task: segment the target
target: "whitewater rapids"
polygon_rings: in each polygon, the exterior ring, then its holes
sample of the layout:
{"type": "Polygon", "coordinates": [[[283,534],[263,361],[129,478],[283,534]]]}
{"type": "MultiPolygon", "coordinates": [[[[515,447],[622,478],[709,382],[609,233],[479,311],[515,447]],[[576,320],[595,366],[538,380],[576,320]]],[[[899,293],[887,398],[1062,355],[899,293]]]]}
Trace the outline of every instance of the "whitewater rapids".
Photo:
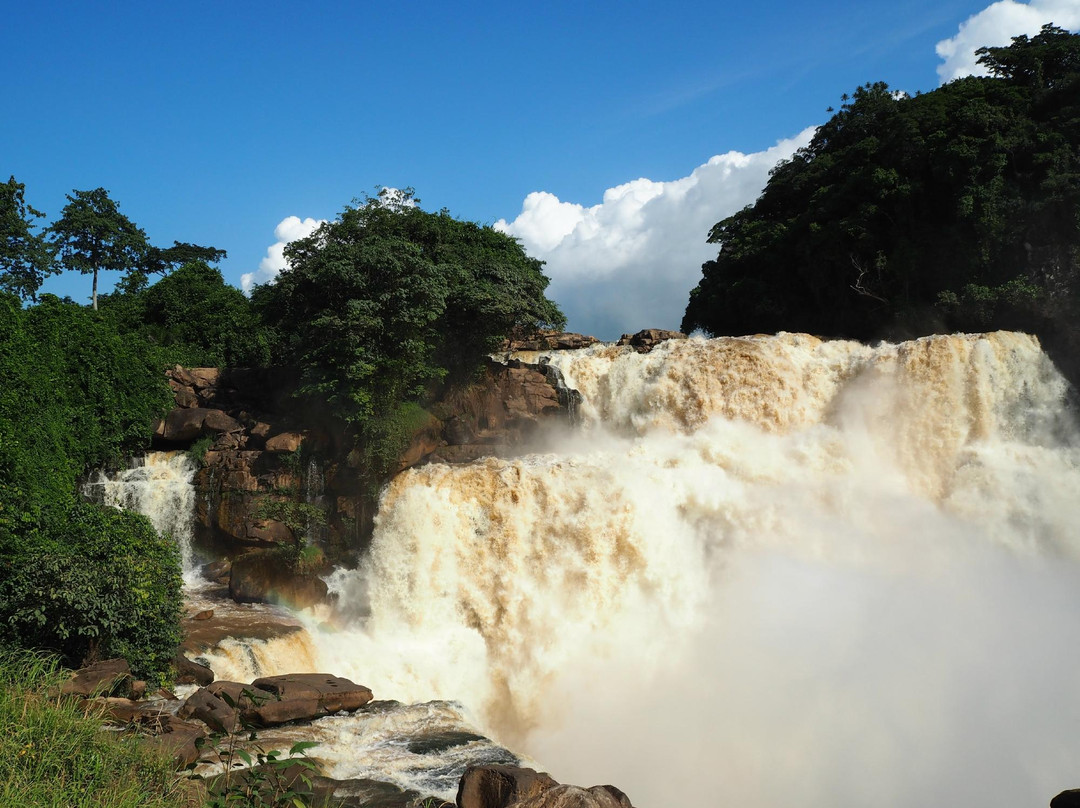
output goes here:
{"type": "MultiPolygon", "coordinates": [[[[242,649],[223,647],[211,659],[220,676],[246,676],[318,668],[366,683],[381,697],[413,702],[455,698],[487,734],[534,759],[562,782],[617,784],[642,808],[682,805],[1039,805],[1080,779],[1080,450],[1065,383],[1031,336],[1000,333],[934,337],[879,347],[793,335],[665,342],[647,355],[608,345],[550,355],[568,385],[582,393],[577,425],[522,458],[415,468],[396,477],[383,494],[370,554],[360,569],[332,576],[341,609],[310,616],[307,634],[242,649]]],[[[343,761],[332,776],[349,776],[343,761]]]]}

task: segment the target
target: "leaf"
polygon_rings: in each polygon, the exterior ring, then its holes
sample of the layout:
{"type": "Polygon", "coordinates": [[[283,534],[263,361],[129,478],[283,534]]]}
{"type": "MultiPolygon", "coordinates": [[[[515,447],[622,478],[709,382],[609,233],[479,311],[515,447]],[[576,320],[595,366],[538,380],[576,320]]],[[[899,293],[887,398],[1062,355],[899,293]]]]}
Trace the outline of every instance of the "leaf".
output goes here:
{"type": "Polygon", "coordinates": [[[301,741],[294,744],[290,749],[289,754],[294,755],[304,754],[309,749],[319,746],[319,742],[307,741],[301,741]]]}

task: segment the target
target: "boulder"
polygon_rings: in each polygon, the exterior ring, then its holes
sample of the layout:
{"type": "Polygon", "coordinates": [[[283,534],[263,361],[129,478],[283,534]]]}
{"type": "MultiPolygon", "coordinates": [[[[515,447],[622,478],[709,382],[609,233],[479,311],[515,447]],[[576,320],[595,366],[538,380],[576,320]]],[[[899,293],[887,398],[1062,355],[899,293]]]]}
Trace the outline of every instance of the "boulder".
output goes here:
{"type": "Polygon", "coordinates": [[[291,572],[278,554],[264,551],[253,551],[234,560],[231,569],[229,583],[230,596],[237,602],[266,602],[284,605],[297,609],[303,609],[325,601],[328,591],[327,584],[317,576],[291,572]]]}
{"type": "Polygon", "coordinates": [[[625,794],[613,786],[595,786],[587,789],[571,785],[560,784],[552,787],[536,795],[514,803],[514,808],[634,808],[625,794]]]}
{"type": "Polygon", "coordinates": [[[352,712],[370,702],[373,697],[372,691],[365,686],[357,684],[348,679],[328,674],[313,674],[290,674],[256,679],[252,684],[282,699],[301,698],[317,698],[320,708],[328,714],[343,711],[352,712]]]}
{"type": "Polygon", "coordinates": [[[456,800],[457,808],[505,808],[510,805],[539,795],[558,784],[550,775],[527,768],[503,765],[468,766],[460,781],[456,800]]]}
{"type": "Polygon", "coordinates": [[[633,334],[623,334],[616,344],[620,346],[629,345],[639,353],[648,353],[657,345],[664,341],[674,339],[680,339],[684,340],[688,338],[686,334],[681,332],[661,329],[645,329],[633,334]]]}
{"type": "Polygon", "coordinates": [[[200,686],[206,686],[214,681],[215,675],[209,667],[190,660],[182,654],[177,654],[173,662],[177,672],[176,684],[196,684],[200,686]]]}
{"type": "Polygon", "coordinates": [[[237,731],[240,727],[237,709],[231,706],[205,688],[200,688],[187,699],[180,707],[176,715],[183,719],[195,718],[206,724],[212,731],[225,733],[237,731]]]}
{"type": "Polygon", "coordinates": [[[209,411],[203,408],[195,407],[171,410],[166,417],[161,437],[168,441],[175,442],[190,442],[196,440],[202,433],[203,424],[209,411]]]}
{"type": "Polygon", "coordinates": [[[199,760],[200,754],[197,739],[206,737],[206,732],[200,725],[182,720],[167,714],[160,714],[158,727],[159,733],[146,739],[144,743],[147,747],[160,750],[171,754],[176,768],[181,769],[199,760]]]}
{"type": "Polygon", "coordinates": [[[216,583],[227,583],[231,570],[231,561],[222,559],[217,561],[211,562],[201,567],[200,572],[203,577],[207,580],[216,583]]]}
{"type": "Polygon", "coordinates": [[[613,786],[606,785],[583,788],[558,783],[545,773],[539,773],[532,769],[505,765],[480,765],[467,768],[459,783],[456,808],[634,808],[624,792],[613,786]]]}
{"type": "Polygon", "coordinates": [[[1062,792],[1055,796],[1050,802],[1050,808],[1080,808],[1080,789],[1070,789],[1062,792]]]}
{"type": "Polygon", "coordinates": [[[269,452],[296,452],[301,446],[304,439],[304,435],[297,432],[282,432],[266,439],[265,444],[265,450],[269,452]]]}
{"type": "Polygon", "coordinates": [[[76,672],[73,677],[62,685],[61,690],[62,695],[74,695],[86,698],[94,696],[111,696],[130,693],[130,684],[132,680],[130,668],[125,659],[112,659],[96,663],[85,667],[76,672]]]}
{"type": "Polygon", "coordinates": [[[252,684],[246,684],[224,680],[219,680],[205,687],[210,694],[224,701],[231,706],[244,710],[256,705],[265,703],[274,699],[274,694],[259,688],[252,684]]]}
{"type": "Polygon", "coordinates": [[[216,434],[237,432],[242,430],[243,426],[235,419],[220,410],[214,409],[209,409],[203,422],[202,427],[203,434],[216,434]]]}

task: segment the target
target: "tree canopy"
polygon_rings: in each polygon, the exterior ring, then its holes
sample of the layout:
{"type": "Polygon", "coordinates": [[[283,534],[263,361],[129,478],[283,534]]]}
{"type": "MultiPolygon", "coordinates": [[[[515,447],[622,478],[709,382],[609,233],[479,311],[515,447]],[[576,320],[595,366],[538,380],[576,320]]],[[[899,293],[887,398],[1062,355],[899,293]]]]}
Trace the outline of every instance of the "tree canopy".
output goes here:
{"type": "Polygon", "coordinates": [[[16,294],[23,299],[35,300],[38,291],[45,278],[59,271],[53,259],[52,253],[42,234],[34,232],[34,218],[40,218],[45,215],[26,203],[24,198],[25,186],[13,177],[0,186],[0,289],[16,294]]]}
{"type": "Polygon", "coordinates": [[[309,237],[290,243],[285,252],[292,268],[281,273],[275,283],[256,287],[251,298],[275,336],[279,360],[300,367],[305,392],[325,398],[345,421],[361,426],[391,416],[400,404],[418,399],[428,386],[453,373],[468,372],[514,328],[561,327],[566,318],[543,294],[549,280],[542,274],[542,262],[527,256],[516,240],[489,227],[455,219],[445,210],[435,213],[423,212],[409,192],[395,197],[368,198],[346,207],[338,219],[323,225],[309,237]]]}
{"type": "Polygon", "coordinates": [[[74,196],[70,195],[59,219],[49,229],[50,238],[64,269],[93,275],[92,301],[94,310],[98,309],[98,274],[100,270],[117,271],[139,270],[145,262],[149,247],[145,232],[123,214],[103,187],[88,191],[74,191],[74,196]]]}
{"type": "Polygon", "coordinates": [[[931,92],[908,97],[878,82],[862,86],[792,159],[777,166],[756,203],[716,224],[708,240],[721,245],[717,259],[704,264],[702,279],[690,296],[682,327],[720,335],[792,329],[855,338],[903,337],[943,330],[1021,329],[1036,332],[1066,366],[1080,343],[1074,316],[1080,281],[1080,36],[1047,25],[1036,37],[1016,37],[1009,47],[981,49],[981,59],[994,76],[961,78],[931,92]]]}

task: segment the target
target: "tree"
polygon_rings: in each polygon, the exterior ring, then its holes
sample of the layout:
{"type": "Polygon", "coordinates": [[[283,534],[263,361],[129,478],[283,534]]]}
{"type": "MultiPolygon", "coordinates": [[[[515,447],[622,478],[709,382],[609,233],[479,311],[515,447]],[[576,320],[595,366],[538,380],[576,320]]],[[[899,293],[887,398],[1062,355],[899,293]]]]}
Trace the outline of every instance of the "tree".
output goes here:
{"type": "Polygon", "coordinates": [[[55,264],[52,254],[42,235],[34,233],[33,217],[39,218],[45,216],[24,201],[25,186],[11,176],[5,184],[0,185],[0,289],[13,292],[23,299],[36,300],[36,294],[46,277],[59,271],[55,264]]]}
{"type": "Polygon", "coordinates": [[[326,399],[340,416],[362,430],[396,416],[402,404],[417,401],[428,386],[454,374],[467,373],[512,330],[548,326],[561,327],[566,318],[543,294],[548,283],[539,260],[528,257],[516,240],[491,228],[453,218],[447,211],[429,213],[420,209],[409,191],[393,197],[368,198],[345,208],[340,217],[285,248],[291,268],[281,273],[274,284],[256,287],[251,299],[276,336],[280,360],[300,367],[304,392],[326,399]]]}
{"type": "Polygon", "coordinates": [[[146,234],[119,211],[117,205],[102,187],[89,191],[74,191],[74,196],[67,195],[68,203],[64,208],[60,219],[49,228],[50,238],[59,255],[61,265],[66,269],[93,275],[92,301],[94,310],[98,309],[98,274],[100,270],[123,271],[138,269],[144,262],[148,249],[146,234]]]}
{"type": "Polygon", "coordinates": [[[1080,36],[1048,26],[1036,38],[1017,37],[1009,47],[980,50],[994,77],[966,77],[912,98],[893,94],[883,82],[861,86],[792,159],[777,166],[756,203],[714,225],[708,240],[721,246],[716,258],[702,266],[702,279],[691,293],[682,327],[720,335],[791,329],[859,339],[904,338],[939,331],[1013,329],[1035,332],[1063,370],[1080,380],[1080,329],[1075,314],[1080,292],[1080,179],[1080,36]]]}

